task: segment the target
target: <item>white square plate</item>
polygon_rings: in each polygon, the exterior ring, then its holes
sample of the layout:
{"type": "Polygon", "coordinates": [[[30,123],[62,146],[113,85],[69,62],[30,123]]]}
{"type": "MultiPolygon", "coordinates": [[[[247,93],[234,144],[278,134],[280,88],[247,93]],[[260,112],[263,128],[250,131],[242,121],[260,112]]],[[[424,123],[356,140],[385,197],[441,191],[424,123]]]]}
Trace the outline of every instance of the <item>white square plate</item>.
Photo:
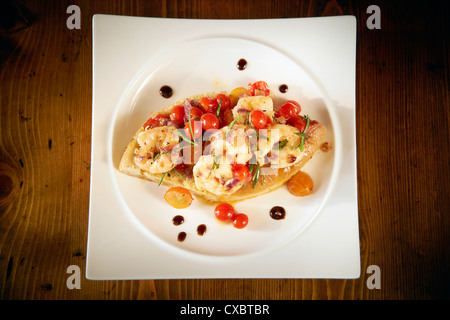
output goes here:
{"type": "Polygon", "coordinates": [[[360,276],[360,263],[356,171],[355,108],[356,20],[353,16],[259,20],[194,20],[95,15],[93,19],[93,111],[90,210],[86,278],[94,280],[125,279],[222,278],[356,278],[360,276]],[[170,207],[163,198],[166,187],[121,174],[117,170],[121,155],[132,136],[154,110],[159,110],[176,101],[195,94],[213,91],[227,91],[260,80],[267,81],[276,97],[274,101],[297,100],[302,106],[302,111],[327,126],[326,140],[332,148],[326,152],[319,150],[304,169],[314,180],[314,194],[303,198],[292,197],[284,186],[266,195],[236,203],[236,210],[249,214],[249,225],[241,230],[215,220],[212,206],[196,199],[188,209],[178,210],[170,207]],[[270,218],[269,209],[276,205],[282,205],[287,210],[286,219],[276,221],[270,218]],[[174,95],[168,99],[161,96],[158,91],[163,84],[174,88],[174,95]],[[171,220],[176,215],[184,215],[185,223],[176,227],[171,220]],[[240,58],[247,59],[248,67],[241,71],[235,66],[240,58]],[[196,230],[199,224],[206,224],[207,230],[203,236],[197,235],[196,230]],[[187,233],[186,241],[179,242],[176,237],[181,230],[187,233]],[[280,84],[287,84],[289,89],[285,94],[278,91],[280,84]]]}

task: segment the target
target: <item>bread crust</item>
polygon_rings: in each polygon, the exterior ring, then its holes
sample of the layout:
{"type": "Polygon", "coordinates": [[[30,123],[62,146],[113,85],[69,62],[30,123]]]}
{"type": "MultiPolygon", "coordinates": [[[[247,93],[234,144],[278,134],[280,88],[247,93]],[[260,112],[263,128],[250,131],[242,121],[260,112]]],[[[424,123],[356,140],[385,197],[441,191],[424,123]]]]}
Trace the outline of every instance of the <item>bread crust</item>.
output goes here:
{"type": "MultiPolygon", "coordinates": [[[[170,187],[179,186],[183,187],[189,190],[196,196],[210,202],[234,202],[258,196],[272,191],[282,185],[298,172],[309,161],[320,146],[326,132],[326,127],[318,122],[310,123],[308,136],[309,138],[305,140],[304,149],[300,160],[293,165],[285,168],[279,169],[276,174],[266,175],[261,175],[262,184],[260,180],[253,187],[253,183],[249,183],[232,194],[217,195],[210,192],[198,189],[193,178],[182,178],[177,174],[167,173],[162,181],[163,174],[159,173],[152,173],[140,169],[134,162],[134,150],[138,147],[137,138],[138,134],[144,130],[143,126],[137,131],[129,143],[124,152],[119,165],[119,171],[127,175],[154,182],[170,187]]],[[[194,100],[198,101],[203,97],[214,97],[220,93],[228,95],[230,92],[223,91],[195,95],[176,102],[168,106],[159,112],[168,115],[174,106],[182,104],[187,100],[194,100]]]]}

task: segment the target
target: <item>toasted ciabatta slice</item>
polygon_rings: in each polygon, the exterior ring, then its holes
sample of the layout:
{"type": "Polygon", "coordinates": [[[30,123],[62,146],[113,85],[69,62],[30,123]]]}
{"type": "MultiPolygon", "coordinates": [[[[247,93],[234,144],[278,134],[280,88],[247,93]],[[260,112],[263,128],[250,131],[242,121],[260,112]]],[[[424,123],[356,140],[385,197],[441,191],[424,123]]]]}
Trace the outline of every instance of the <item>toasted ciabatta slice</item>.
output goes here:
{"type": "Polygon", "coordinates": [[[241,90],[239,98],[233,100],[235,92],[219,92],[200,94],[175,102],[151,117],[136,133],[127,146],[118,169],[125,174],[171,187],[180,186],[189,190],[196,196],[212,202],[233,202],[257,196],[271,191],[282,185],[298,172],[308,162],[319,147],[326,132],[325,126],[307,116],[296,116],[288,120],[274,111],[271,97],[264,95],[253,95],[241,90]],[[226,106],[226,110],[214,109],[212,113],[219,116],[221,125],[216,133],[195,141],[189,139],[195,121],[184,117],[185,123],[174,121],[170,115],[175,106],[183,106],[186,115],[195,108],[207,113],[204,107],[209,108],[201,99],[206,97],[213,101],[221,94],[219,106],[226,106]],[[261,110],[267,117],[267,123],[262,130],[255,130],[252,110],[261,110]],[[196,144],[203,154],[188,155],[192,163],[186,160],[182,151],[195,149],[186,140],[196,144]],[[214,152],[218,146],[224,151],[222,155],[214,152]],[[231,107],[227,104],[223,99],[231,98],[231,107]],[[244,134],[245,138],[239,140],[238,134],[244,134]],[[259,132],[255,137],[254,132],[259,132]],[[178,135],[173,132],[178,131],[178,135]]]}

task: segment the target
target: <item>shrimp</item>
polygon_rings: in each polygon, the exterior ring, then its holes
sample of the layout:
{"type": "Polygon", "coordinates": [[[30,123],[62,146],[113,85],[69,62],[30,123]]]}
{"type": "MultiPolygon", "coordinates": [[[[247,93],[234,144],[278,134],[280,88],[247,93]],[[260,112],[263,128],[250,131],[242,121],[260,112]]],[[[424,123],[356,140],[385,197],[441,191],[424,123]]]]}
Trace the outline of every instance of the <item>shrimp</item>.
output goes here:
{"type": "Polygon", "coordinates": [[[271,166],[282,168],[288,167],[293,165],[299,161],[302,153],[299,147],[301,138],[298,134],[299,130],[296,128],[289,125],[277,124],[268,129],[267,130],[267,136],[263,140],[261,137],[261,129],[260,132],[260,137],[258,145],[258,150],[255,152],[256,160],[261,166],[270,162],[271,166]]]}
{"type": "Polygon", "coordinates": [[[230,194],[234,193],[244,185],[245,185],[246,181],[241,181],[233,175],[232,164],[220,161],[221,156],[214,154],[207,155],[201,156],[199,160],[194,167],[193,171],[196,187],[200,190],[208,191],[217,195],[230,194]]]}
{"type": "MultiPolygon", "coordinates": [[[[233,108],[232,112],[235,119],[250,112],[254,110],[260,110],[264,112],[271,120],[274,116],[273,103],[272,98],[268,96],[247,96],[239,99],[237,105],[233,108]]],[[[240,124],[244,123],[245,120],[244,117],[237,122],[240,124]]]]}
{"type": "Polygon", "coordinates": [[[251,153],[249,147],[249,137],[246,133],[247,126],[242,125],[234,125],[233,128],[227,126],[221,129],[214,133],[211,137],[211,143],[209,147],[212,153],[223,156],[227,163],[235,163],[244,164],[248,162],[251,157],[251,153]]]}
{"type": "Polygon", "coordinates": [[[140,169],[148,171],[152,173],[162,173],[170,171],[176,166],[179,161],[179,153],[175,152],[170,152],[179,142],[180,138],[175,127],[171,126],[165,126],[161,127],[157,127],[140,132],[137,137],[138,146],[134,152],[134,159],[135,163],[140,169]]]}

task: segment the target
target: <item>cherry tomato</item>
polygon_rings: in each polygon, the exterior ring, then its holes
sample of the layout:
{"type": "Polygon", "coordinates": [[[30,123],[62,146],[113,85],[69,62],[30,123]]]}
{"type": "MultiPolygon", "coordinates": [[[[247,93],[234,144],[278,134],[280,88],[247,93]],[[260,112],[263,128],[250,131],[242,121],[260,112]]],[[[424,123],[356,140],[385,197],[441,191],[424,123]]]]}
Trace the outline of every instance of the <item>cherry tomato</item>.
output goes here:
{"type": "Polygon", "coordinates": [[[306,196],[311,194],[313,190],[313,182],[311,178],[306,172],[300,171],[297,173],[291,178],[287,181],[287,186],[288,190],[291,194],[295,196],[300,197],[306,196]]]}
{"type": "Polygon", "coordinates": [[[235,216],[235,211],[232,205],[231,205],[227,203],[222,203],[218,205],[217,205],[214,212],[217,219],[224,222],[230,222],[234,220],[235,216]]]}
{"type": "Polygon", "coordinates": [[[177,209],[181,209],[189,207],[194,199],[191,194],[190,191],[182,187],[172,187],[165,192],[164,198],[171,206],[177,209]]]}
{"type": "Polygon", "coordinates": [[[206,113],[202,115],[200,119],[202,126],[202,128],[205,132],[206,131],[210,129],[219,129],[220,125],[220,122],[216,115],[212,113],[206,113]]]}
{"type": "Polygon", "coordinates": [[[147,120],[143,127],[147,130],[153,128],[162,126],[166,124],[170,118],[168,115],[162,114],[157,114],[156,116],[151,118],[147,120]]]}
{"type": "Polygon", "coordinates": [[[253,97],[257,92],[255,91],[258,90],[263,92],[265,96],[268,96],[270,94],[270,90],[267,83],[263,81],[258,81],[251,84],[250,82],[248,85],[248,90],[253,97]]]}
{"type": "Polygon", "coordinates": [[[221,111],[219,116],[220,118],[221,127],[222,126],[226,126],[230,124],[234,119],[233,113],[232,113],[231,109],[226,109],[225,111],[221,111]]]}
{"type": "Polygon", "coordinates": [[[289,119],[298,117],[301,111],[301,107],[296,101],[290,100],[285,103],[279,108],[278,115],[284,117],[285,119],[289,119]]]}
{"type": "Polygon", "coordinates": [[[236,88],[231,91],[229,96],[230,100],[230,107],[232,108],[237,105],[238,100],[242,97],[245,96],[249,96],[252,94],[246,88],[242,87],[237,87],[239,88],[236,88]]]}
{"type": "MultiPolygon", "coordinates": [[[[287,121],[288,124],[297,128],[298,129],[300,133],[304,133],[306,126],[306,121],[305,119],[301,117],[296,117],[298,118],[292,118],[287,121]]],[[[310,120],[307,132],[306,131],[306,135],[308,135],[312,127],[317,123],[319,123],[315,120],[310,120]]]]}
{"type": "Polygon", "coordinates": [[[262,129],[266,127],[268,120],[268,118],[266,114],[262,111],[257,109],[258,110],[255,110],[251,111],[250,118],[250,120],[253,125],[255,129],[262,129]]]}
{"type": "Polygon", "coordinates": [[[303,133],[306,127],[306,122],[300,117],[295,117],[297,118],[292,118],[287,121],[288,124],[295,127],[299,130],[300,133],[303,133]]]}
{"type": "Polygon", "coordinates": [[[248,219],[249,220],[247,215],[242,213],[238,213],[240,214],[235,215],[235,217],[233,221],[233,226],[238,229],[241,229],[246,227],[248,223],[248,219]]]}
{"type": "Polygon", "coordinates": [[[219,105],[217,100],[213,98],[207,97],[203,97],[200,102],[201,105],[206,112],[210,112],[212,113],[216,112],[218,105],[219,105]]]}
{"type": "Polygon", "coordinates": [[[183,123],[185,115],[184,106],[180,105],[177,105],[173,107],[170,114],[170,119],[179,123],[183,123]]]}
{"type": "MultiPolygon", "coordinates": [[[[202,137],[202,126],[200,121],[197,121],[191,120],[191,124],[194,137],[194,140],[196,140],[202,137]]],[[[191,130],[190,129],[189,122],[186,122],[185,124],[184,131],[187,137],[192,140],[191,130]]]]}
{"type": "MultiPolygon", "coordinates": [[[[190,109],[190,114],[191,120],[200,120],[200,118],[203,114],[204,112],[200,108],[194,107],[190,109]]],[[[188,121],[189,121],[189,112],[187,113],[185,113],[185,120],[188,121]]]]}
{"type": "Polygon", "coordinates": [[[219,93],[221,94],[216,95],[215,99],[221,107],[221,110],[225,110],[229,109],[231,105],[231,101],[229,97],[224,94],[223,94],[219,93]]]}
{"type": "Polygon", "coordinates": [[[233,177],[238,179],[240,181],[246,181],[251,178],[251,174],[249,169],[246,165],[242,164],[232,164],[233,176],[233,177]]]}

